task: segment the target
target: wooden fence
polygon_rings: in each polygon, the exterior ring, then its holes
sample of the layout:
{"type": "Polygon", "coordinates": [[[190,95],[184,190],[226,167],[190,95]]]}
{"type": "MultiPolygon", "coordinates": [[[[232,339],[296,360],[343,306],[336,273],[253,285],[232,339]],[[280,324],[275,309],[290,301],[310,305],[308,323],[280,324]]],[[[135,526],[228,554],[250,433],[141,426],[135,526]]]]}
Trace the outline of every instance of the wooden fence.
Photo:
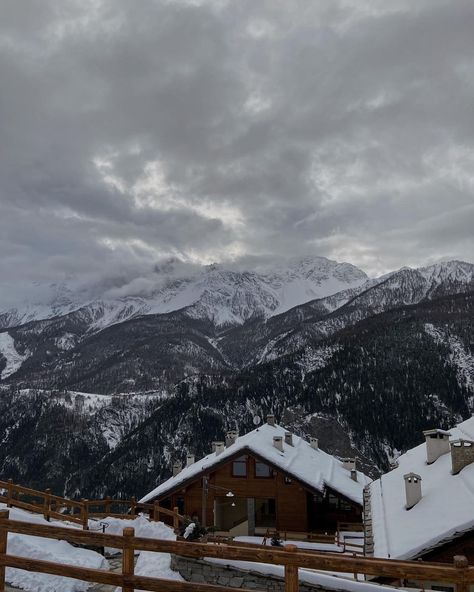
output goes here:
{"type": "Polygon", "coordinates": [[[77,529],[35,524],[9,520],[9,510],[1,510],[0,515],[0,592],[5,591],[5,568],[10,567],[29,571],[73,578],[84,581],[121,587],[124,592],[133,592],[137,589],[160,592],[227,592],[229,587],[166,580],[134,575],[134,556],[136,551],[164,552],[192,558],[213,558],[261,563],[284,566],[285,592],[297,592],[299,587],[299,567],[322,571],[365,574],[369,576],[382,577],[395,581],[413,580],[417,582],[431,581],[453,584],[457,587],[457,592],[467,592],[470,583],[474,583],[474,567],[469,567],[466,557],[454,557],[454,565],[412,561],[386,560],[345,556],[341,554],[309,553],[299,550],[292,544],[282,549],[268,548],[247,548],[243,546],[221,545],[162,540],[135,537],[133,528],[125,528],[122,535],[111,535],[77,529]],[[121,549],[123,554],[122,572],[118,573],[24,558],[7,554],[7,533],[14,533],[67,541],[74,544],[121,549]]]}
{"type": "Polygon", "coordinates": [[[179,514],[177,507],[172,510],[162,507],[156,502],[151,504],[139,503],[133,498],[126,500],[107,497],[101,500],[73,500],[52,494],[50,490],[40,491],[14,484],[12,480],[0,481],[0,502],[4,503],[9,507],[14,507],[43,515],[45,519],[49,521],[53,519],[77,524],[82,526],[85,531],[89,529],[89,518],[95,518],[116,517],[133,519],[137,514],[142,512],[147,514],[151,520],[159,521],[165,518],[176,530],[185,518],[179,514]]]}

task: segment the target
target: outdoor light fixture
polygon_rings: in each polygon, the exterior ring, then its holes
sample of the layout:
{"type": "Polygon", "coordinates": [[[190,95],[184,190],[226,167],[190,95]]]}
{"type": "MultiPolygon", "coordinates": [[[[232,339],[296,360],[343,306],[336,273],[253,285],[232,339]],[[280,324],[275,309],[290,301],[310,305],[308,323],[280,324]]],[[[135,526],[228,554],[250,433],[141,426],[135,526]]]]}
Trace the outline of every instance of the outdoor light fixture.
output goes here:
{"type": "Polygon", "coordinates": [[[230,491],[226,494],[226,497],[234,497],[234,493],[230,491]]]}

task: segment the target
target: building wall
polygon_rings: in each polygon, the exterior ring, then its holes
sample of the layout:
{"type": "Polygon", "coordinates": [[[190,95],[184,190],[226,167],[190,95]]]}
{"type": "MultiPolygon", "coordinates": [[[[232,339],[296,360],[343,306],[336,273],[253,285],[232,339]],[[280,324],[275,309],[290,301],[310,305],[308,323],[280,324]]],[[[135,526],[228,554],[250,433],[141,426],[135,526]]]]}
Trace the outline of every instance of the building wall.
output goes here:
{"type": "Polygon", "coordinates": [[[448,563],[453,563],[453,557],[456,555],[463,555],[467,557],[470,565],[474,565],[474,530],[430,552],[423,555],[423,560],[430,561],[448,563]]]}
{"type": "MultiPolygon", "coordinates": [[[[171,569],[179,573],[183,578],[187,582],[211,584],[225,586],[231,589],[236,588],[253,589],[268,592],[285,592],[285,583],[283,577],[261,574],[251,570],[246,570],[220,565],[203,560],[199,560],[171,555],[171,569]]],[[[313,592],[324,591],[328,589],[317,585],[300,582],[299,588],[300,592],[313,592]]],[[[331,592],[335,592],[334,588],[331,592]]]]}
{"type": "MultiPolygon", "coordinates": [[[[216,498],[225,505],[227,500],[229,512],[234,512],[237,521],[244,505],[241,501],[251,498],[258,500],[269,499],[275,500],[276,513],[275,528],[282,531],[305,532],[309,530],[307,490],[301,483],[292,479],[285,479],[285,474],[272,469],[271,477],[257,477],[255,470],[257,459],[247,454],[247,477],[241,477],[233,476],[232,471],[233,461],[228,462],[217,470],[208,474],[208,493],[205,499],[207,526],[214,524],[214,502],[216,498]],[[233,500],[237,501],[235,509],[230,506],[233,500]],[[230,490],[235,497],[225,497],[230,490]]],[[[171,500],[167,500],[168,507],[180,506],[184,498],[184,506],[181,510],[186,516],[197,516],[202,523],[203,493],[201,476],[184,490],[174,493],[171,500]]],[[[341,515],[340,520],[361,521],[360,509],[349,515],[341,515]]]]}

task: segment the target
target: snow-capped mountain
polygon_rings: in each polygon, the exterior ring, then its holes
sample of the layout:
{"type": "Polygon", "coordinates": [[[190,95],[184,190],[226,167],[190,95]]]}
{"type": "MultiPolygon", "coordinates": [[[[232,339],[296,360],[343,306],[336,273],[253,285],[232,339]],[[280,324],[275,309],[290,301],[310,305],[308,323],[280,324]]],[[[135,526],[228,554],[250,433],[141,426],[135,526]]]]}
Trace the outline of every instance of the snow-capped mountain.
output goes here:
{"type": "Polygon", "coordinates": [[[0,329],[20,325],[31,321],[61,316],[80,310],[84,318],[89,320],[92,330],[98,330],[119,322],[145,314],[164,314],[187,308],[190,316],[208,319],[218,326],[242,324],[249,319],[259,317],[267,318],[308,301],[328,296],[349,288],[358,287],[367,281],[366,273],[347,263],[338,263],[325,258],[317,257],[294,260],[270,270],[257,271],[237,271],[217,265],[206,266],[189,276],[180,276],[179,266],[168,265],[158,268],[153,276],[147,278],[146,294],[141,283],[135,281],[118,289],[106,290],[99,297],[89,298],[86,290],[76,291],[66,284],[51,285],[51,299],[36,303],[27,301],[16,307],[3,307],[0,301],[0,329]]]}
{"type": "Polygon", "coordinates": [[[31,305],[15,312],[46,317],[0,330],[0,429],[5,435],[0,451],[0,472],[5,477],[44,487],[52,484],[40,480],[55,467],[54,485],[73,495],[105,495],[111,488],[133,494],[151,488],[154,479],[168,477],[172,461],[189,451],[201,454],[230,427],[247,431],[255,417],[271,412],[296,431],[315,435],[336,453],[354,455],[372,467],[386,468],[395,451],[414,445],[423,429],[447,426],[474,413],[474,264],[452,261],[418,269],[405,268],[372,280],[354,267],[322,259],[304,259],[269,269],[245,271],[212,266],[184,275],[169,266],[142,282],[110,288],[92,299],[87,291],[71,290],[71,284],[55,286],[53,299],[38,307],[31,305]],[[103,406],[91,411],[79,402],[93,392],[96,403],[105,395],[103,406]],[[51,424],[55,422],[68,427],[60,431],[62,440],[48,438],[51,424]],[[340,450],[341,433],[347,436],[347,448],[340,450]],[[78,445],[71,450],[70,441],[77,440],[78,445]]]}

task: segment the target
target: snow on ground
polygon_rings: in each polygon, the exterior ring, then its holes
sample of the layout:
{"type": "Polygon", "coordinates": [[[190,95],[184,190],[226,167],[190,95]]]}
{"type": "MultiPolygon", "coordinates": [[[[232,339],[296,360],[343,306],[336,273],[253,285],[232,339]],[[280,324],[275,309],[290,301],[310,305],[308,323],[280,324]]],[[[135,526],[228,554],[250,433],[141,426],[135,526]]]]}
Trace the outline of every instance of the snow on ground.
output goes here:
{"type": "Polygon", "coordinates": [[[8,332],[0,333],[0,353],[6,360],[6,365],[0,375],[0,379],[5,379],[16,372],[27,358],[29,355],[22,355],[15,349],[14,340],[8,332]]]}
{"type": "MultiPolygon", "coordinates": [[[[343,552],[343,548],[335,544],[317,543],[306,541],[290,540],[292,541],[284,541],[283,544],[291,544],[296,546],[301,549],[306,549],[315,551],[336,552],[343,552]]],[[[235,541],[261,545],[263,544],[263,537],[253,536],[239,536],[234,538],[235,541]]],[[[271,546],[271,539],[267,539],[266,545],[271,546]]]]}
{"type": "MultiPolygon", "coordinates": [[[[98,569],[107,569],[108,565],[106,560],[99,554],[93,551],[77,548],[64,541],[50,539],[10,533],[8,537],[8,554],[33,559],[38,559],[82,567],[98,569]]],[[[10,568],[6,569],[6,580],[9,584],[30,592],[82,592],[88,589],[88,583],[68,578],[43,574],[10,568]]],[[[10,507],[10,519],[49,526],[55,524],[46,522],[43,517],[10,507]]],[[[0,509],[6,509],[5,504],[0,504],[0,509]]]]}
{"type": "MultiPolygon", "coordinates": [[[[125,520],[116,518],[108,517],[100,521],[107,524],[106,531],[107,534],[121,535],[124,528],[131,527],[135,529],[135,536],[154,539],[169,540],[176,540],[176,536],[171,528],[160,522],[151,522],[143,516],[139,516],[133,520],[125,520]]],[[[135,568],[135,574],[144,576],[161,578],[179,581],[184,581],[178,573],[171,570],[170,563],[170,555],[167,553],[159,553],[143,551],[139,555],[135,568]]],[[[106,549],[111,552],[117,551],[112,549],[106,549]]],[[[93,521],[91,521],[92,528],[94,528],[93,521]]],[[[117,592],[122,591],[118,587],[117,592]]]]}

